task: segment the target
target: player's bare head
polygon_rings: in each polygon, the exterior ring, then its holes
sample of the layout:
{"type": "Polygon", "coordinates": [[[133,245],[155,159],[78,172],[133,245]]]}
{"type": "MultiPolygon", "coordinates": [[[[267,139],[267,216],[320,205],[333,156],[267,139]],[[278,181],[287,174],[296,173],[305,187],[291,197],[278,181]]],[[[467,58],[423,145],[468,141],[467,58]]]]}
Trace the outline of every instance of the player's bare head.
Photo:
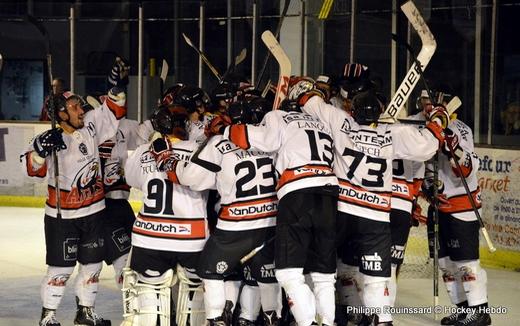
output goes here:
{"type": "Polygon", "coordinates": [[[362,125],[369,125],[378,121],[379,118],[384,109],[384,105],[374,91],[365,91],[367,92],[362,92],[355,96],[352,101],[352,115],[356,122],[362,125]]]}
{"type": "Polygon", "coordinates": [[[180,88],[174,99],[174,103],[182,106],[186,109],[189,115],[190,120],[202,120],[204,113],[211,104],[210,98],[206,92],[200,88],[195,86],[186,85],[180,88]]]}
{"type": "Polygon", "coordinates": [[[71,127],[73,129],[80,129],[84,127],[84,119],[85,109],[86,103],[81,96],[68,91],[53,97],[54,102],[53,103],[55,109],[51,110],[55,116],[56,120],[63,126],[71,127]]]}
{"type": "Polygon", "coordinates": [[[184,140],[188,139],[188,134],[186,130],[186,123],[188,119],[188,114],[187,110],[183,106],[175,104],[170,105],[162,105],[157,108],[152,114],[150,120],[155,131],[160,133],[165,136],[172,136],[179,139],[184,140]]]}
{"type": "Polygon", "coordinates": [[[64,92],[65,88],[65,83],[64,79],[57,77],[53,79],[52,84],[52,94],[60,94],[64,92]]]}

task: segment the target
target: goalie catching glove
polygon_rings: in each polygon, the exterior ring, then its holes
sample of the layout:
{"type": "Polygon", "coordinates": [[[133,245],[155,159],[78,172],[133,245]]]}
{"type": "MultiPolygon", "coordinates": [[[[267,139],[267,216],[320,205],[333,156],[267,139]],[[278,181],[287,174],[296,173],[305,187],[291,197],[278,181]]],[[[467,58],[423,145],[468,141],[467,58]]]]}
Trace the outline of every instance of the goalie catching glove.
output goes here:
{"type": "Polygon", "coordinates": [[[60,129],[50,129],[39,135],[34,139],[33,145],[34,149],[38,156],[44,158],[50,155],[54,151],[58,152],[59,151],[67,148],[63,140],[62,134],[64,130],[60,129]]]}
{"type": "Polygon", "coordinates": [[[150,152],[154,158],[156,162],[157,167],[159,171],[163,172],[168,171],[172,171],[175,167],[177,161],[172,157],[173,152],[171,143],[166,137],[162,137],[153,141],[150,148],[150,152]]]}

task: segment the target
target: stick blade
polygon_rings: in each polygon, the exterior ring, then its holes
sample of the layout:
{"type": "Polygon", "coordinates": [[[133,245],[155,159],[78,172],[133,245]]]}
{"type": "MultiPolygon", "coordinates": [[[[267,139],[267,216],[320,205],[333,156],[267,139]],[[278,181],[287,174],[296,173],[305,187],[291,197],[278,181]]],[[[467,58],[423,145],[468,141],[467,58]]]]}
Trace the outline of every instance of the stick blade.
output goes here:
{"type": "Polygon", "coordinates": [[[446,106],[447,112],[448,110],[449,115],[453,114],[462,104],[462,103],[459,97],[458,96],[454,96],[446,106]]]}
{"type": "Polygon", "coordinates": [[[194,47],[194,44],[192,43],[190,38],[184,33],[182,33],[183,38],[184,36],[185,41],[189,46],[194,47]]]}
{"type": "Polygon", "coordinates": [[[277,109],[280,104],[285,98],[287,94],[290,75],[291,73],[291,64],[290,60],[285,52],[271,31],[265,30],[261,36],[262,40],[266,46],[278,62],[279,66],[279,78],[275,98],[273,105],[273,109],[277,109]]]}
{"type": "Polygon", "coordinates": [[[162,64],[160,78],[164,84],[166,80],[169,68],[169,66],[166,60],[163,59],[162,62],[162,64]]]}
{"type": "Polygon", "coordinates": [[[238,65],[246,58],[247,54],[247,49],[245,48],[243,48],[241,52],[239,54],[235,59],[235,61],[234,65],[236,66],[238,65]]]}

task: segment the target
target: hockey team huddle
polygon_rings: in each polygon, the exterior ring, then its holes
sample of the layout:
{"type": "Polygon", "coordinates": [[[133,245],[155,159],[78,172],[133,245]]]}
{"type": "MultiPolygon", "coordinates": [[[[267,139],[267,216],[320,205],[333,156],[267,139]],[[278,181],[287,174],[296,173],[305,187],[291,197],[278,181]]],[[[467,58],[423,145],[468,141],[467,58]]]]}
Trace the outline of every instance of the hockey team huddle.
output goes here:
{"type": "Polygon", "coordinates": [[[275,109],[270,92],[264,96],[245,80],[232,75],[208,93],[194,85],[176,84],[167,90],[149,119],[141,123],[126,118],[125,67],[119,60],[108,77],[113,87],[96,104],[68,91],[54,97],[53,113],[59,126],[37,135],[20,158],[26,174],[37,179],[48,178],[48,195],[45,208],[46,273],[40,290],[43,304],[40,326],[60,326],[55,315],[67,283],[77,263],[79,267],[75,288],[77,310],[74,325],[103,326],[111,323],[97,315],[94,308],[103,261],[114,267],[116,283],[123,291],[123,326],[188,325],[393,325],[389,308],[396,304],[398,270],[403,262],[410,227],[420,222],[428,224],[429,238],[433,235],[433,206],[424,218],[416,201],[420,195],[431,201],[437,194],[439,217],[439,266],[451,303],[462,308],[441,320],[442,325],[491,325],[490,316],[480,308],[487,307],[486,273],[479,263],[479,224],[460,179],[462,173],[480,209],[480,193],[476,177],[478,165],[471,129],[444,108],[451,96],[439,88],[432,100],[424,90],[417,100],[418,113],[408,118],[418,123],[379,123],[386,102],[364,64],[347,63],[340,78],[292,76],[286,99],[275,109]],[[131,186],[142,192],[142,205],[136,217],[128,201],[131,186]],[[431,160],[437,153],[439,162],[437,185],[433,183],[431,160]],[[462,169],[455,169],[455,159],[462,169]],[[54,172],[58,162],[59,176],[54,172]]]}

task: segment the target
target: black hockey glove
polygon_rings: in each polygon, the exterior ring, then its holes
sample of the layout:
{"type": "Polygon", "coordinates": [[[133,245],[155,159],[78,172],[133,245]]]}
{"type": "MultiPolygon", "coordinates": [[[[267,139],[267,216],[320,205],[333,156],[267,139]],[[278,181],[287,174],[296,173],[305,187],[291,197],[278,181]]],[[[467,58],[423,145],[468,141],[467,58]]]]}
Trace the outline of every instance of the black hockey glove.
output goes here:
{"type": "Polygon", "coordinates": [[[62,134],[64,130],[60,129],[50,129],[39,135],[34,139],[33,145],[34,149],[39,156],[43,158],[49,156],[54,149],[57,152],[63,149],[67,148],[63,140],[62,134]]]}

